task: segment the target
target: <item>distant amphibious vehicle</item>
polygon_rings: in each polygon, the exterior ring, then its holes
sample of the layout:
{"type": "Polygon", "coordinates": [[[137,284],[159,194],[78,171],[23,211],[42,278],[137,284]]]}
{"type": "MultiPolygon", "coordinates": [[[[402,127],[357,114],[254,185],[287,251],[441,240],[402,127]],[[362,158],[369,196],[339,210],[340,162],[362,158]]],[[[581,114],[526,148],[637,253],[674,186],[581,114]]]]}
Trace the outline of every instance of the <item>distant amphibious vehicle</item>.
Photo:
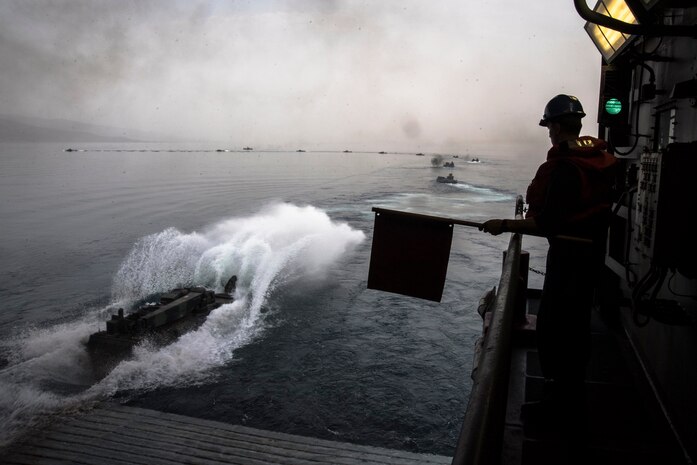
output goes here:
{"type": "Polygon", "coordinates": [[[146,341],[156,346],[161,346],[174,342],[179,336],[201,325],[212,310],[234,301],[233,295],[236,286],[237,276],[232,276],[227,283],[223,293],[216,293],[203,287],[176,288],[159,295],[159,302],[144,304],[125,316],[123,308],[119,308],[117,314],[112,314],[111,319],[106,322],[106,330],[93,333],[87,343],[87,349],[91,359],[96,377],[100,378],[104,376],[120,361],[130,356],[135,346],[146,341]]]}
{"type": "Polygon", "coordinates": [[[436,181],[440,183],[445,183],[456,184],[457,182],[452,173],[449,173],[447,177],[439,176],[437,177],[436,181]]]}

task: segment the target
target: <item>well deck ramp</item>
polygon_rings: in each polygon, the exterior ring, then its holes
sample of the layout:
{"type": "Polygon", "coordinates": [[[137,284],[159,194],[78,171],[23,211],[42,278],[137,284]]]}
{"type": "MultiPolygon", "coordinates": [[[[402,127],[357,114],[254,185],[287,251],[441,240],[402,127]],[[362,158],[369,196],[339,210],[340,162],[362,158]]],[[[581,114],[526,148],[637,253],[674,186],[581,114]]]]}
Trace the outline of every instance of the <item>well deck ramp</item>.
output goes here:
{"type": "Polygon", "coordinates": [[[450,465],[451,458],[305,437],[275,432],[116,404],[108,403],[87,411],[57,417],[47,425],[0,454],[0,463],[23,465],[83,464],[92,465],[172,465],[183,464],[220,465],[224,464],[247,465],[277,464],[292,465],[355,465],[450,465]]]}

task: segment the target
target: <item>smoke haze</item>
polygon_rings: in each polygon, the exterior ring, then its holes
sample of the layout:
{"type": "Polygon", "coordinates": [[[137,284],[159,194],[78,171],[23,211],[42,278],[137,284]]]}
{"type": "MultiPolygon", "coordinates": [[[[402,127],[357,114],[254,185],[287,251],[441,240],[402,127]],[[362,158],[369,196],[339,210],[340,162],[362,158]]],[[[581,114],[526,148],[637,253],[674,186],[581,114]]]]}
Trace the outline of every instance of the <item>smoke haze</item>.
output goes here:
{"type": "Polygon", "coordinates": [[[512,0],[484,2],[396,0],[377,1],[176,1],[13,0],[0,2],[0,114],[72,120],[119,127],[134,131],[149,131],[188,139],[275,148],[435,151],[461,151],[474,144],[515,144],[547,146],[546,132],[536,125],[548,99],[561,92],[577,95],[586,107],[585,131],[594,134],[600,58],[570,1],[523,2],[512,0]]]}

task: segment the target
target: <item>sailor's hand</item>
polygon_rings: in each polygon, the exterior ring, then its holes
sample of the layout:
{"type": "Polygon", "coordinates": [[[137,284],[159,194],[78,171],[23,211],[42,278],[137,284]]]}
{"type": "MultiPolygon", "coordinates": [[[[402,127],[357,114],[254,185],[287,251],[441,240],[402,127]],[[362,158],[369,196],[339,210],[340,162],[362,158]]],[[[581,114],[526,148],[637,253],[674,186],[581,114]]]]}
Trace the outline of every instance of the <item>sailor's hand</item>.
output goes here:
{"type": "Polygon", "coordinates": [[[499,219],[492,219],[483,223],[479,228],[480,231],[484,231],[493,235],[498,235],[504,232],[504,224],[505,220],[499,219]]]}

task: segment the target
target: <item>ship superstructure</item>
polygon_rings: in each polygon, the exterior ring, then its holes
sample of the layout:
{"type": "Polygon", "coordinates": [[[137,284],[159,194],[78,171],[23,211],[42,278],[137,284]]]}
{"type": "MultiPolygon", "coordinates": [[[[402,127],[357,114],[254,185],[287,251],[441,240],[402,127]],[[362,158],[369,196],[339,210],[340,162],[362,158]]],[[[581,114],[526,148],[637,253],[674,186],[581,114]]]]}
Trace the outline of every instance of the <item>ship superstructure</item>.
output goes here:
{"type": "Polygon", "coordinates": [[[614,154],[622,160],[624,177],[618,181],[619,192],[610,229],[606,264],[610,272],[605,280],[611,281],[604,302],[608,308],[619,306],[622,323],[674,431],[690,456],[697,459],[697,350],[697,249],[694,242],[693,220],[697,213],[697,41],[697,3],[689,1],[628,0],[599,2],[592,13],[583,1],[575,0],[577,11],[587,20],[586,29],[603,56],[598,114],[599,136],[608,141],[614,154]],[[618,21],[606,20],[610,15],[618,21]]]}
{"type": "MultiPolygon", "coordinates": [[[[521,248],[521,235],[513,234],[506,254],[499,286],[482,299],[483,335],[477,345],[472,391],[452,465],[470,464],[651,463],[690,464],[697,462],[697,252],[692,230],[697,207],[697,3],[693,0],[599,0],[592,10],[584,0],[573,0],[578,14],[587,21],[585,28],[602,56],[598,105],[598,134],[621,163],[608,238],[605,266],[592,327],[593,348],[586,378],[588,428],[577,428],[585,437],[547,429],[548,423],[521,415],[526,404],[539,399],[542,383],[534,341],[539,290],[527,289],[528,255],[521,248]]],[[[522,217],[522,196],[516,208],[516,217],[522,217]]]]}

